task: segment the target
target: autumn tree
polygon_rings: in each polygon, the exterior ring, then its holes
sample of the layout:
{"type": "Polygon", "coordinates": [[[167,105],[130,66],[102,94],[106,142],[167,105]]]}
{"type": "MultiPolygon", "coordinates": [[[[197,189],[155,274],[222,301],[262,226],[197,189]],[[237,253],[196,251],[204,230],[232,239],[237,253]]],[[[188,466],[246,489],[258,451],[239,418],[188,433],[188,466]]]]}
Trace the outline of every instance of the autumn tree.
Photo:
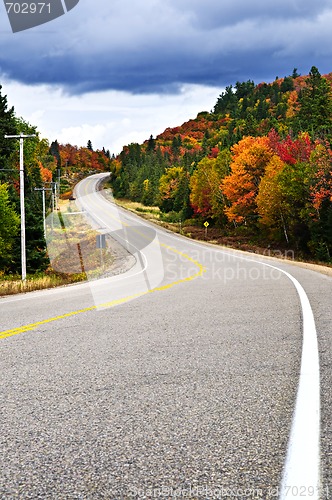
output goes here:
{"type": "Polygon", "coordinates": [[[229,172],[230,154],[228,150],[223,150],[214,158],[203,158],[198,164],[190,180],[190,203],[195,213],[200,215],[205,218],[221,219],[224,211],[224,198],[220,186],[221,182],[229,172]]]}
{"type": "Polygon", "coordinates": [[[314,255],[321,260],[326,260],[330,261],[332,258],[332,151],[329,143],[318,143],[311,156],[310,160],[313,165],[313,169],[314,173],[310,188],[310,198],[313,209],[310,214],[311,218],[310,228],[311,234],[311,239],[309,246],[314,255]]]}
{"type": "Polygon", "coordinates": [[[292,138],[289,134],[283,140],[280,136],[275,130],[271,130],[268,135],[269,141],[270,146],[273,150],[285,163],[293,165],[299,162],[305,162],[309,161],[310,156],[313,149],[313,145],[308,133],[304,132],[300,133],[297,138],[292,138]]]}
{"type": "Polygon", "coordinates": [[[244,222],[251,223],[257,219],[257,210],[256,197],[258,193],[259,185],[267,166],[274,154],[271,148],[267,137],[253,137],[249,136],[244,138],[237,144],[231,148],[232,154],[232,160],[230,165],[231,173],[221,182],[221,190],[228,200],[229,204],[225,211],[229,220],[238,223],[244,222]]]}
{"type": "Polygon", "coordinates": [[[311,157],[314,146],[311,142],[308,133],[302,133],[298,138],[293,139],[289,136],[282,140],[273,130],[269,135],[270,145],[276,155],[266,168],[265,173],[261,181],[258,194],[256,199],[260,224],[269,230],[270,234],[276,239],[283,234],[287,242],[292,242],[298,249],[307,250],[307,245],[310,238],[310,188],[315,170],[311,157]]]}
{"type": "Polygon", "coordinates": [[[278,234],[281,229],[288,244],[289,241],[288,219],[292,216],[292,207],[283,190],[283,186],[281,180],[281,174],[286,164],[275,154],[266,167],[264,175],[260,183],[258,193],[256,199],[257,207],[257,211],[260,218],[259,223],[268,230],[273,238],[278,238],[278,234]]]}
{"type": "Polygon", "coordinates": [[[189,198],[189,174],[185,171],[183,167],[172,167],[167,169],[165,173],[161,176],[159,184],[159,207],[165,213],[173,211],[179,213],[182,211],[187,209],[189,198]]]}

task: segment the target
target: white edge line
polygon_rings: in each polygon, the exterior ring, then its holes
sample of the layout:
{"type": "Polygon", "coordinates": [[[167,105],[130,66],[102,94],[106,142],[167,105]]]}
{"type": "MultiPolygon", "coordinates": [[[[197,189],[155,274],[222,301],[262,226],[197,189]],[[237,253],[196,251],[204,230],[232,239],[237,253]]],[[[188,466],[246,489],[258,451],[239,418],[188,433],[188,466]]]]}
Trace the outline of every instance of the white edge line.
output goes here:
{"type": "MultiPolygon", "coordinates": [[[[318,500],[320,496],[321,479],[320,474],[320,387],[319,356],[317,336],[314,317],[309,300],[301,284],[289,273],[282,271],[293,283],[297,290],[301,302],[303,327],[303,341],[300,376],[287,453],[281,485],[279,500],[298,498],[301,493],[314,499],[318,500]]],[[[276,267],[266,264],[270,267],[276,267]]]]}
{"type": "MultiPolygon", "coordinates": [[[[292,421],[286,457],[284,465],[283,474],[279,489],[279,500],[297,499],[301,496],[308,497],[314,500],[320,500],[321,483],[320,436],[320,381],[319,354],[316,327],[313,312],[307,295],[301,284],[288,272],[276,266],[254,259],[238,255],[233,252],[232,257],[269,267],[283,273],[292,282],[296,289],[299,297],[302,311],[302,328],[303,336],[300,374],[296,400],[292,421]]],[[[230,254],[219,249],[220,253],[230,254]]]]}
{"type": "MultiPolygon", "coordinates": [[[[301,495],[308,496],[314,500],[319,500],[321,483],[320,470],[320,379],[318,341],[313,312],[307,295],[301,284],[288,272],[276,266],[254,259],[238,255],[234,252],[233,257],[269,267],[277,270],[287,276],[296,288],[301,303],[303,331],[301,366],[296,400],[289,439],[287,453],[283,471],[283,475],[279,490],[279,500],[285,500],[293,498],[297,498],[301,495]]],[[[230,254],[229,252],[211,248],[211,251],[230,254]]],[[[199,245],[199,242],[188,241],[194,246],[199,245]]]]}
{"type": "Polygon", "coordinates": [[[263,265],[277,270],[287,276],[296,288],[301,304],[302,313],[303,333],[301,365],[297,394],[288,444],[286,459],[284,464],[283,475],[279,489],[279,500],[297,499],[301,496],[308,497],[314,500],[320,500],[321,477],[320,472],[320,382],[319,357],[317,334],[313,312],[307,295],[301,284],[287,271],[267,263],[240,256],[234,256],[237,258],[263,265]]]}

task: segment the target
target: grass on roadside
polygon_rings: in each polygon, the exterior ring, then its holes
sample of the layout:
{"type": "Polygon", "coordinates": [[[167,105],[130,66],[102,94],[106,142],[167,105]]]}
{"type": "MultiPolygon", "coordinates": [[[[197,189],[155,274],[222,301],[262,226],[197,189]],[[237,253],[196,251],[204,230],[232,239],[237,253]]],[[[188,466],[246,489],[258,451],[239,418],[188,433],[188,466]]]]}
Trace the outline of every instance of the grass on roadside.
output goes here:
{"type": "Polygon", "coordinates": [[[86,280],[86,274],[82,273],[67,275],[50,272],[48,273],[41,273],[37,275],[28,275],[26,280],[22,281],[20,277],[13,275],[9,277],[0,276],[0,296],[10,295],[38,290],[46,289],[82,281],[86,280]]]}
{"type": "Polygon", "coordinates": [[[45,289],[98,278],[104,274],[114,262],[114,255],[109,245],[104,249],[97,248],[96,237],[101,233],[94,230],[82,214],[75,212],[75,208],[65,199],[61,204],[61,211],[53,213],[53,218],[48,221],[47,236],[47,247],[51,265],[46,272],[33,275],[28,275],[26,280],[22,281],[20,275],[5,275],[0,273],[0,296],[10,295],[19,293],[45,289]]]}
{"type": "Polygon", "coordinates": [[[173,222],[172,213],[168,214],[163,214],[157,206],[146,206],[141,203],[131,201],[127,199],[120,198],[119,200],[118,197],[115,201],[117,205],[130,211],[151,222],[153,222],[161,226],[174,232],[182,233],[182,228],[186,225],[187,221],[178,222],[180,221],[173,222]]]}
{"type": "Polygon", "coordinates": [[[146,206],[139,202],[135,202],[127,199],[121,198],[117,198],[114,200],[116,204],[126,209],[135,213],[142,214],[143,217],[146,216],[150,217],[154,219],[159,220],[160,214],[161,213],[159,207],[155,206],[146,206]]]}

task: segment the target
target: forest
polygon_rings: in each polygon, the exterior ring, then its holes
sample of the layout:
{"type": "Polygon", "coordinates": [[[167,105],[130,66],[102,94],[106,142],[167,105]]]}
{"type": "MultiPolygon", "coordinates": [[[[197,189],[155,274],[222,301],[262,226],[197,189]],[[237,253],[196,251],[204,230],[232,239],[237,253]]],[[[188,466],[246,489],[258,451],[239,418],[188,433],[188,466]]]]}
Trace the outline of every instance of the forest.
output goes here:
{"type": "Polygon", "coordinates": [[[252,243],[296,250],[297,256],[332,263],[332,73],[322,76],[314,65],[307,76],[300,76],[295,68],[290,76],[275,79],[272,83],[237,82],[227,87],[219,96],[213,109],[199,113],[196,117],[175,128],[168,128],[156,137],[151,136],[143,144],[133,143],[125,146],[117,158],[105,149],[94,151],[90,140],[86,147],[59,144],[55,139],[51,144],[40,136],[36,128],[15,114],[14,107],[10,108],[0,85],[0,277],[20,274],[19,140],[5,139],[5,135],[35,134],[34,138],[26,139],[24,147],[27,270],[30,275],[46,271],[49,267],[44,233],[41,189],[47,189],[47,209],[54,207],[54,193],[57,189],[62,198],[71,198],[73,186],[82,178],[94,172],[111,172],[111,183],[115,198],[127,199],[160,209],[160,218],[165,221],[202,227],[205,221],[225,235],[246,236],[252,243]]]}
{"type": "Polygon", "coordinates": [[[196,118],[174,128],[168,128],[155,138],[151,136],[142,144],[133,143],[123,147],[122,153],[111,159],[112,186],[115,196],[159,207],[163,220],[201,225],[207,220],[211,226],[220,228],[224,234],[247,235],[253,242],[296,249],[298,255],[324,262],[332,262],[332,73],[322,76],[314,65],[307,76],[300,76],[295,68],[290,76],[275,79],[272,83],[255,83],[251,80],[226,87],[217,100],[213,110],[199,113],[196,118]]]}
{"type": "Polygon", "coordinates": [[[92,173],[103,171],[109,171],[111,164],[110,153],[104,149],[100,151],[94,151],[90,140],[86,147],[80,148],[69,144],[63,145],[55,141],[50,144],[46,139],[41,138],[36,128],[21,118],[16,116],[14,107],[8,108],[7,96],[2,94],[2,88],[0,85],[0,279],[9,276],[19,276],[21,271],[21,240],[20,217],[19,140],[5,137],[5,135],[17,135],[21,133],[35,136],[24,141],[24,181],[25,203],[26,241],[26,261],[28,275],[34,275],[47,271],[49,267],[43,224],[43,214],[41,189],[45,188],[47,211],[56,205],[56,191],[63,199],[72,195],[72,186],[82,178],[92,173]]]}

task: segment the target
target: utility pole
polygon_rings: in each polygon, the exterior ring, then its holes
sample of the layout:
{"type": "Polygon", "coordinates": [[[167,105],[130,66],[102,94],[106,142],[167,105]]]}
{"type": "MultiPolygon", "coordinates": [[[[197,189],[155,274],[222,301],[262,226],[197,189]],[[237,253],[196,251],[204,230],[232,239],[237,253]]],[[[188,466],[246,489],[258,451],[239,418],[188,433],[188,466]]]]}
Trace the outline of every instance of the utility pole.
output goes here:
{"type": "Polygon", "coordinates": [[[25,135],[22,132],[18,135],[7,135],[3,136],[7,139],[14,138],[20,140],[20,201],[21,223],[21,265],[22,281],[26,280],[26,250],[25,227],[25,217],[24,178],[24,170],[23,153],[24,139],[29,138],[35,137],[37,134],[25,135]]]}
{"type": "Polygon", "coordinates": [[[58,177],[58,205],[59,207],[59,203],[61,191],[61,169],[59,168],[57,169],[58,177]]]}
{"type": "Polygon", "coordinates": [[[36,192],[37,191],[42,191],[43,215],[43,219],[44,235],[46,239],[46,210],[45,195],[45,191],[52,191],[52,188],[45,188],[44,186],[41,188],[34,188],[36,192]]]}

